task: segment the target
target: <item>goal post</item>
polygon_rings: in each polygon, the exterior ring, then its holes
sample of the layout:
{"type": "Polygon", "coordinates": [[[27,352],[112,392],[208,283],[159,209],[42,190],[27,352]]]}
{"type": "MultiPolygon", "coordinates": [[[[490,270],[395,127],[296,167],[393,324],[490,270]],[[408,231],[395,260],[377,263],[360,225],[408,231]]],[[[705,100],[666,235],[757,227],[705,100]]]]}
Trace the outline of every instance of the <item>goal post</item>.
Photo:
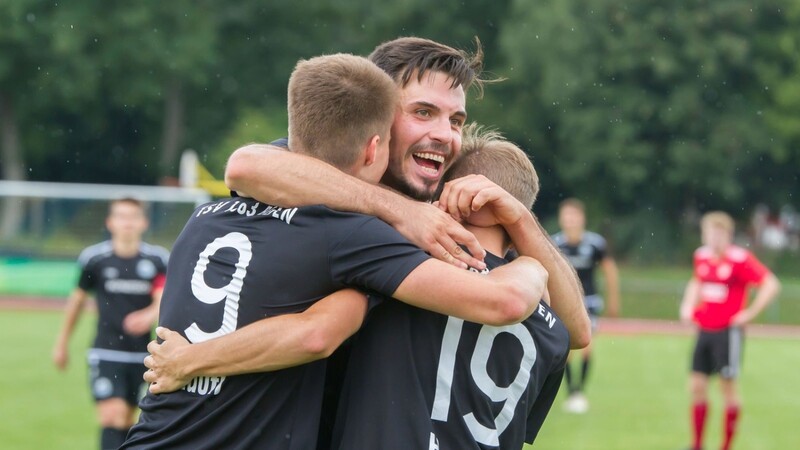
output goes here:
{"type": "Polygon", "coordinates": [[[198,187],[155,186],[0,180],[0,198],[4,219],[14,218],[14,220],[3,220],[0,232],[0,259],[12,257],[55,258],[73,258],[86,246],[109,237],[104,226],[108,210],[110,200],[126,197],[138,199],[147,205],[150,226],[144,240],[170,248],[189,216],[196,206],[211,200],[212,195],[198,187]]]}

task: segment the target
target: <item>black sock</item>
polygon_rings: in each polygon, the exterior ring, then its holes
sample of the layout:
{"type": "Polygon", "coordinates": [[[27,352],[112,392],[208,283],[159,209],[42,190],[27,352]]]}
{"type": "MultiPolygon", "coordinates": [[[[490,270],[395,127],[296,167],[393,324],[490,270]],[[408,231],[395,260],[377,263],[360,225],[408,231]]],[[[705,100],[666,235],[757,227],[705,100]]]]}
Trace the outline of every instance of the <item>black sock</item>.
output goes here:
{"type": "Polygon", "coordinates": [[[582,360],[581,372],[580,385],[579,383],[580,388],[579,389],[583,392],[585,385],[588,375],[590,364],[590,359],[589,355],[582,360]]]}
{"type": "Polygon", "coordinates": [[[572,372],[570,366],[569,362],[568,361],[565,367],[564,378],[567,386],[568,392],[569,394],[573,394],[577,389],[573,384],[572,372]]]}
{"type": "Polygon", "coordinates": [[[120,429],[107,427],[102,429],[101,436],[101,450],[111,449],[116,450],[124,443],[129,429],[120,429]]]}

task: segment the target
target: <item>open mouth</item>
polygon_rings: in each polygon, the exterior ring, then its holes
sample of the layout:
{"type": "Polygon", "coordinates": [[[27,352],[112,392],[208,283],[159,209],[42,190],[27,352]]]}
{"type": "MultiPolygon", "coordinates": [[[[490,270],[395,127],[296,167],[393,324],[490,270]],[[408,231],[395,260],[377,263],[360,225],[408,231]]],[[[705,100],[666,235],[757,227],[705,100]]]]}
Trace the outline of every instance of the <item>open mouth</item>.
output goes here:
{"type": "Polygon", "coordinates": [[[442,155],[431,153],[414,153],[413,156],[414,160],[424,173],[434,176],[438,175],[445,160],[444,156],[442,155]]]}

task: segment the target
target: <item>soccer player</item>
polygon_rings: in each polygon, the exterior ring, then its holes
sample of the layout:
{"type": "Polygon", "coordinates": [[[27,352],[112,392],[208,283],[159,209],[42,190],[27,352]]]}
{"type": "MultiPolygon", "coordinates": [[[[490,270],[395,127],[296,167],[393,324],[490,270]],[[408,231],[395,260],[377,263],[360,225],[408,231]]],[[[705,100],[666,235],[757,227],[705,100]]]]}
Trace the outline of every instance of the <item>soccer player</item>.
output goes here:
{"type": "MultiPolygon", "coordinates": [[[[615,318],[619,313],[620,301],[618,269],[614,260],[609,253],[605,239],[599,234],[586,230],[585,225],[586,221],[584,203],[577,199],[571,198],[561,202],[559,209],[559,224],[561,229],[552,239],[576,270],[584,292],[584,304],[592,324],[592,331],[596,330],[599,316],[603,313],[604,302],[598,291],[595,279],[595,270],[599,265],[604,275],[609,302],[608,315],[615,318]]],[[[592,346],[590,344],[581,350],[580,372],[575,376],[568,361],[565,373],[565,379],[569,395],[564,407],[566,411],[580,414],[588,411],[589,404],[584,392],[592,358],[592,346]]]]}
{"type": "Polygon", "coordinates": [[[697,450],[702,448],[703,433],[708,406],[708,382],[712,375],[719,374],[721,389],[725,404],[723,450],[728,450],[731,446],[741,408],[736,381],[739,374],[742,352],[744,326],[756,318],[781,290],[779,281],[750,251],[732,244],[734,233],[734,222],[728,214],[718,211],[705,213],[701,220],[702,246],[694,252],[694,272],[685,290],[680,310],[680,317],[685,322],[694,322],[699,328],[691,364],[690,386],[692,405],[691,414],[694,438],[692,449],[697,450]],[[754,299],[748,307],[747,300],[750,286],[758,286],[754,299]]]}
{"type": "MultiPolygon", "coordinates": [[[[376,306],[354,340],[337,417],[332,449],[521,449],[525,442],[533,442],[558,391],[569,348],[569,333],[546,300],[542,300],[533,314],[520,323],[501,327],[480,324],[391,301],[376,306]]],[[[445,175],[444,181],[456,180],[447,185],[448,208],[453,209],[466,204],[471,211],[465,222],[486,250],[487,274],[507,263],[502,257],[512,243],[502,224],[514,222],[530,210],[538,192],[538,178],[533,166],[523,151],[494,132],[483,131],[472,124],[464,132],[463,155],[445,175]]]]}
{"type": "MultiPolygon", "coordinates": [[[[467,117],[465,91],[474,85],[481,89],[482,52],[479,46],[474,56],[442,44],[422,38],[404,37],[380,44],[368,57],[396,82],[400,96],[400,103],[391,128],[390,157],[387,172],[381,180],[383,184],[416,200],[429,201],[436,191],[444,174],[461,153],[461,131],[467,117]]],[[[430,204],[412,200],[391,190],[365,183],[313,158],[266,145],[250,145],[237,150],[228,161],[225,177],[228,186],[267,203],[283,206],[322,204],[337,210],[359,212],[379,217],[433,256],[463,267],[486,268],[482,258],[484,251],[472,235],[452,217],[430,204]],[[464,243],[470,252],[465,252],[456,242],[464,243]]],[[[591,336],[589,321],[582,303],[581,289],[574,271],[551,241],[534,216],[530,214],[514,225],[519,239],[531,240],[528,256],[540,262],[549,274],[548,289],[553,299],[552,306],[569,330],[573,349],[587,346],[591,336]]]]}
{"type": "Polygon", "coordinates": [[[81,271],[77,286],[69,296],[65,310],[65,317],[53,351],[53,361],[58,369],[65,370],[69,360],[68,343],[90,293],[94,293],[98,314],[97,327],[94,342],[88,353],[89,371],[92,394],[96,403],[97,415],[101,429],[100,449],[116,449],[121,445],[134,421],[137,403],[143,390],[142,376],[146,369],[142,362],[147,353],[146,347],[151,339],[151,330],[158,316],[158,309],[169,254],[166,249],[141,242],[148,225],[143,203],[130,197],[111,201],[106,223],[111,239],[86,248],[79,256],[81,271]]]}
{"type": "MultiPolygon", "coordinates": [[[[247,337],[248,325],[268,316],[283,325],[258,335],[260,342],[249,342],[249,347],[257,347],[256,358],[261,358],[275,346],[281,349],[271,361],[273,371],[232,376],[207,375],[194,378],[181,390],[167,394],[148,394],[141,403],[142,413],[139,423],[133,427],[123,448],[234,448],[315,449],[321,409],[326,363],[318,347],[329,348],[328,340],[342,341],[361,325],[368,305],[365,296],[350,289],[324,298],[347,285],[462,316],[503,323],[517,321],[534,310],[538,291],[526,292],[531,280],[547,278],[541,265],[530,258],[489,279],[431,258],[377,218],[315,206],[285,209],[261,203],[251,198],[223,199],[198,208],[175,243],[159,323],[179,332],[202,349],[223,342],[239,328],[247,337]],[[493,290],[498,288],[512,299],[498,299],[493,290]],[[287,345],[298,351],[284,351],[287,345]],[[305,317],[313,323],[303,325],[305,317]]],[[[397,103],[397,91],[391,79],[368,60],[350,55],[332,55],[299,62],[289,82],[289,142],[295,151],[311,155],[369,182],[377,182],[384,173],[388,159],[389,130],[397,103]]],[[[228,352],[208,354],[218,360],[231,356],[228,352]]]]}

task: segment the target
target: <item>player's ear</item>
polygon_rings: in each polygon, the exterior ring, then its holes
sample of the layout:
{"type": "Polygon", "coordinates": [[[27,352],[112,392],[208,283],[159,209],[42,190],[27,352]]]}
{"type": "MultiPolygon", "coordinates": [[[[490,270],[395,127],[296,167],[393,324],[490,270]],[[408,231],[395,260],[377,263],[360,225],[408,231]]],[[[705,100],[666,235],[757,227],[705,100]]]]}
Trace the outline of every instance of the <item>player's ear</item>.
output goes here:
{"type": "Polygon", "coordinates": [[[365,149],[364,158],[364,166],[368,166],[372,165],[375,161],[377,157],[377,153],[381,138],[376,134],[371,137],[365,149]]]}

